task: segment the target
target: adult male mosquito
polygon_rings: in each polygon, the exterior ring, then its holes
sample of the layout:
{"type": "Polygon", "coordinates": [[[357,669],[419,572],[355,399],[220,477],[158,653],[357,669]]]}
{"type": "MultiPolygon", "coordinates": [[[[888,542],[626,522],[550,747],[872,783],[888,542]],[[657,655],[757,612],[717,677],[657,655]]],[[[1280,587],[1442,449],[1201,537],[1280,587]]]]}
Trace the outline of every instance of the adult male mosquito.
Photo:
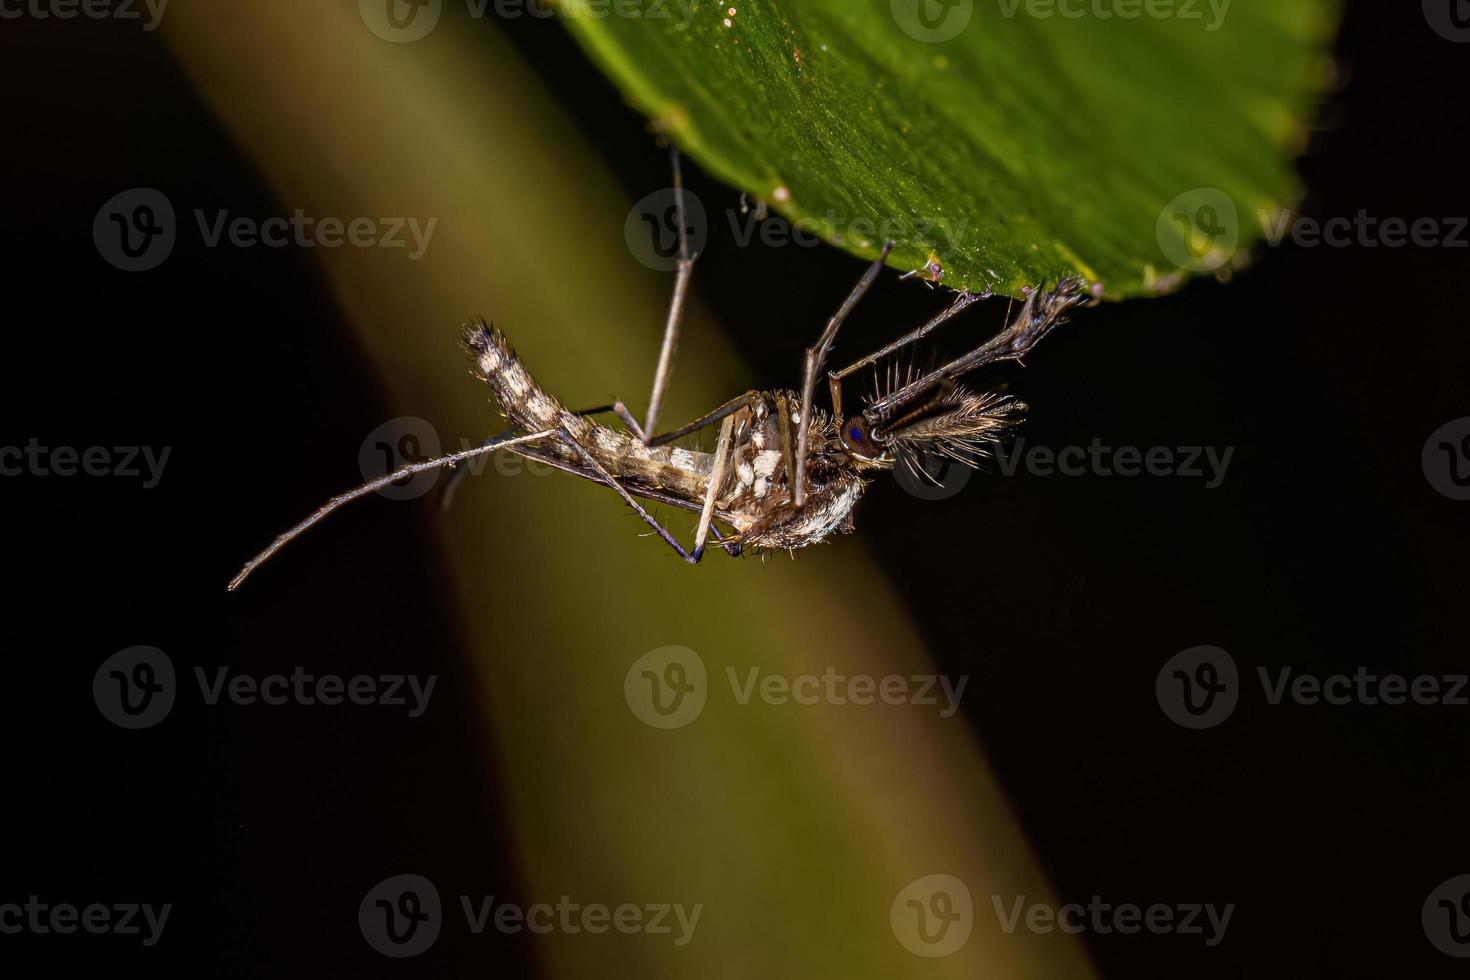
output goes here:
{"type": "Polygon", "coordinates": [[[228,585],[232,591],[281,548],[341,506],[418,473],[502,450],[545,462],[558,469],[611,488],[687,563],[700,563],[711,537],[733,557],[745,551],[795,550],[852,530],[851,512],[869,483],[867,474],[905,465],[917,474],[925,456],[940,455],[974,467],[1023,415],[1027,406],[999,390],[970,391],[958,379],[987,366],[1020,359],[1087,297],[1081,277],[1065,277],[1051,290],[1037,288],[1000,333],[967,354],[925,372],[890,372],[886,389],[868,398],[862,410],[843,421],[842,381],[921,340],[982,297],[966,293],[933,319],[875,352],[827,376],[832,413],[814,407],[817,383],[841,326],[879,276],[895,243],[889,241],[804,356],[801,390],[748,391],[685,426],[655,436],[661,404],[667,388],[695,259],[689,250],[681,166],[674,153],[674,193],[679,242],[676,281],[644,424],[640,425],[623,402],[572,413],[536,383],[499,330],[476,318],[464,328],[464,344],[512,428],[475,448],[408,465],[332,499],[249,561],[228,585]],[[640,498],[699,514],[692,549],[687,550],[640,502],[640,498]],[[672,446],[676,441],[718,423],[719,432],[713,453],[672,446]],[[625,428],[602,426],[593,417],[614,414],[625,428]]]}

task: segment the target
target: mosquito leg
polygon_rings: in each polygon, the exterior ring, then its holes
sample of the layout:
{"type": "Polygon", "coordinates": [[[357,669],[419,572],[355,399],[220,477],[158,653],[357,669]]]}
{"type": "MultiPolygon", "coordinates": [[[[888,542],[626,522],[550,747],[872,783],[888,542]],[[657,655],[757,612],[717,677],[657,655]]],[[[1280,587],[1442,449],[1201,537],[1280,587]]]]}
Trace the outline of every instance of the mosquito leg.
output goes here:
{"type": "Polygon", "coordinates": [[[574,413],[579,416],[588,416],[610,413],[615,414],[644,445],[656,447],[675,441],[716,422],[759,399],[759,393],[752,390],[726,403],[707,415],[681,428],[654,438],[649,438],[641,428],[621,400],[610,405],[597,407],[574,413]]]}
{"type": "MultiPolygon", "coordinates": [[[[587,467],[578,465],[553,454],[546,450],[531,446],[518,446],[509,450],[513,453],[527,459],[540,462],[560,471],[600,484],[604,483],[602,477],[587,467]]],[[[640,487],[629,491],[632,495],[698,514],[702,512],[702,507],[682,498],[650,488],[640,487]]],[[[727,539],[720,531],[717,525],[711,523],[710,533],[720,545],[733,557],[739,557],[743,548],[738,533],[727,539]]],[[[717,519],[729,521],[724,515],[716,514],[717,519]]]]}
{"type": "MultiPolygon", "coordinates": [[[[463,481],[469,474],[468,468],[456,466],[452,469],[448,479],[444,485],[440,499],[440,511],[446,513],[452,508],[453,502],[463,481]]],[[[514,434],[512,429],[491,437],[480,444],[482,448],[496,445],[498,441],[514,434]]]]}
{"type": "Polygon", "coordinates": [[[809,434],[816,380],[824,364],[828,350],[834,342],[839,329],[846,318],[872,286],[883,268],[896,242],[886,241],[878,258],[871,266],[827,325],[815,346],[807,349],[804,364],[800,421],[793,491],[793,504],[798,507],[803,506],[805,494],[804,483],[809,434]]]}
{"type": "Polygon", "coordinates": [[[786,478],[788,488],[794,487],[795,477],[795,465],[792,444],[791,417],[791,406],[787,395],[782,392],[775,392],[774,399],[778,421],[778,429],[781,443],[782,463],[786,478]]]}
{"type": "Polygon", "coordinates": [[[666,445],[715,423],[723,420],[760,399],[760,392],[751,390],[727,402],[708,414],[680,428],[659,436],[649,441],[648,445],[656,447],[666,445]]]}
{"type": "Polygon", "coordinates": [[[1033,291],[1018,315],[1001,332],[973,351],[942,366],[868,406],[865,413],[877,418],[887,418],[922,398],[939,385],[990,364],[1006,361],[1019,361],[1055,327],[1065,322],[1068,312],[1086,299],[1082,293],[1084,282],[1080,277],[1067,277],[1049,292],[1033,291]]]}
{"type": "Polygon", "coordinates": [[[641,430],[634,422],[628,426],[646,445],[655,431],[659,413],[669,382],[695,259],[690,255],[686,217],[681,159],[676,147],[671,152],[679,253],[676,281],[652,388],[645,423],[641,430]]]}
{"type": "Polygon", "coordinates": [[[828,377],[834,411],[840,421],[842,417],[841,402],[841,383],[847,377],[907,346],[920,340],[979,300],[980,295],[965,293],[958,297],[950,307],[920,327],[904,335],[881,349],[838,371],[829,373],[828,377]]]}
{"type": "Polygon", "coordinates": [[[717,497],[724,482],[726,470],[732,453],[732,439],[735,420],[733,414],[725,417],[721,425],[708,486],[696,534],[693,558],[697,562],[703,555],[713,516],[717,497]]]}
{"type": "Polygon", "coordinates": [[[379,490],[400,480],[437,467],[450,466],[474,457],[514,446],[541,440],[558,434],[556,430],[547,430],[527,435],[517,436],[507,433],[480,446],[434,459],[406,465],[393,472],[369,482],[351,491],[335,496],[305,519],[276,538],[266,549],[246,563],[228,586],[229,591],[235,591],[256,568],[268,560],[287,544],[345,504],[379,490]]]}
{"type": "Polygon", "coordinates": [[[599,481],[614,489],[645,523],[649,525],[684,561],[696,565],[702,556],[692,555],[681,546],[669,531],[662,526],[602,465],[571,433],[564,424],[559,431],[561,437],[582,459],[588,468],[596,474],[599,481]]]}
{"type": "Polygon", "coordinates": [[[603,414],[613,414],[624,423],[640,442],[648,443],[643,430],[622,400],[618,400],[611,404],[600,406],[579,411],[572,413],[581,417],[588,417],[603,414]]]}

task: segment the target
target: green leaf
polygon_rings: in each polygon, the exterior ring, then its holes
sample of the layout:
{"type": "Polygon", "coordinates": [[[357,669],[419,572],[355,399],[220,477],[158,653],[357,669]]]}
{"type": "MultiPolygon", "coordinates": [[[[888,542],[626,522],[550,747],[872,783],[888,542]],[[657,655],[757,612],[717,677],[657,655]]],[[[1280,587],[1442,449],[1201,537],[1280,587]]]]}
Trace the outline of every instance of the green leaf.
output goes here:
{"type": "Polygon", "coordinates": [[[1297,194],[1292,158],[1304,145],[1311,108],[1331,72],[1325,50],[1337,20],[1334,0],[725,0],[560,0],[563,20],[630,99],[713,174],[765,201],[799,227],[866,258],[888,237],[898,242],[890,263],[969,291],[1018,294],[1024,287],[1077,271],[1115,297],[1169,291],[1194,273],[1238,268],[1262,230],[1261,213],[1292,205],[1297,194]]]}

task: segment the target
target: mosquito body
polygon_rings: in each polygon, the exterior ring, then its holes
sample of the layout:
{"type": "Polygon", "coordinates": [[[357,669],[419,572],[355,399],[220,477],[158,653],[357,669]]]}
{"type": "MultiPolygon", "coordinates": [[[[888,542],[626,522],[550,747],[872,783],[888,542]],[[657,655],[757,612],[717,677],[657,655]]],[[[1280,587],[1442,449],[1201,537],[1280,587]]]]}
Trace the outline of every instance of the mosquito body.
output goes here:
{"type": "Polygon", "coordinates": [[[565,430],[572,439],[548,440],[543,446],[517,446],[509,450],[531,458],[561,463],[563,468],[582,475],[588,468],[582,450],[635,497],[657,499],[700,512],[712,500],[712,517],[735,529],[735,542],[754,550],[795,549],[851,528],[850,513],[866,486],[854,458],[844,451],[830,415],[814,410],[808,423],[807,492],[803,506],[795,507],[791,497],[792,464],[796,441],[792,438],[801,424],[800,396],[793,391],[749,392],[729,406],[714,453],[668,445],[669,439],[645,442],[632,432],[599,424],[588,415],[571,412],[541,388],[523,366],[500,331],[475,322],[466,329],[466,344],[475,360],[478,375],[489,384],[500,407],[519,431],[565,430]]]}
{"type": "Polygon", "coordinates": [[[645,423],[640,426],[623,402],[584,411],[571,411],[536,383],[501,331],[477,319],[467,326],[463,337],[478,376],[487,383],[513,428],[473,449],[411,464],[331,500],[252,559],[229,585],[232,590],[284,545],[346,503],[419,472],[499,451],[514,452],[611,488],[685,561],[699,563],[711,538],[729,553],[796,550],[852,529],[852,511],[874,475],[901,465],[917,474],[925,457],[937,455],[975,466],[1023,415],[1026,406],[1000,391],[973,391],[960,384],[961,377],[993,364],[1017,362],[1087,297],[1081,278],[1067,277],[1050,290],[1037,288],[999,334],[962,357],[923,372],[889,373],[887,385],[851,416],[843,416],[842,385],[847,378],[920,341],[981,297],[964,293],[940,315],[859,361],[827,375],[832,413],[815,407],[816,388],[840,327],[883,270],[894,243],[889,242],[804,357],[801,390],[748,391],[688,425],[655,437],[658,412],[666,389],[693,264],[684,232],[682,184],[676,153],[674,189],[681,238],[678,275],[645,423]],[[640,502],[640,498],[700,514],[692,550],[686,549],[640,502]],[[675,446],[675,442],[718,423],[718,436],[711,452],[675,446]],[[597,416],[616,415],[623,428],[601,424],[597,416]]]}

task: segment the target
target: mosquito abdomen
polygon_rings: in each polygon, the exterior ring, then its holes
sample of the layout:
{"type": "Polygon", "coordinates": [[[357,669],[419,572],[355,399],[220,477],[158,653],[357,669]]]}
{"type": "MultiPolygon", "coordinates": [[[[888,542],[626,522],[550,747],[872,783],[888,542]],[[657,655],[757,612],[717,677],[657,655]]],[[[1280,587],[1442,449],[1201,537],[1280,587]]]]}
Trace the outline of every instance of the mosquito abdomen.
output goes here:
{"type": "MultiPolygon", "coordinates": [[[[702,500],[713,459],[706,453],[671,447],[647,447],[627,433],[599,425],[588,418],[571,412],[538,384],[519,359],[502,331],[476,318],[465,327],[464,341],[475,360],[477,375],[489,385],[501,409],[518,429],[527,433],[563,427],[614,476],[678,494],[694,501],[702,500]]],[[[547,447],[572,463],[580,462],[576,452],[558,441],[547,447]]]]}

